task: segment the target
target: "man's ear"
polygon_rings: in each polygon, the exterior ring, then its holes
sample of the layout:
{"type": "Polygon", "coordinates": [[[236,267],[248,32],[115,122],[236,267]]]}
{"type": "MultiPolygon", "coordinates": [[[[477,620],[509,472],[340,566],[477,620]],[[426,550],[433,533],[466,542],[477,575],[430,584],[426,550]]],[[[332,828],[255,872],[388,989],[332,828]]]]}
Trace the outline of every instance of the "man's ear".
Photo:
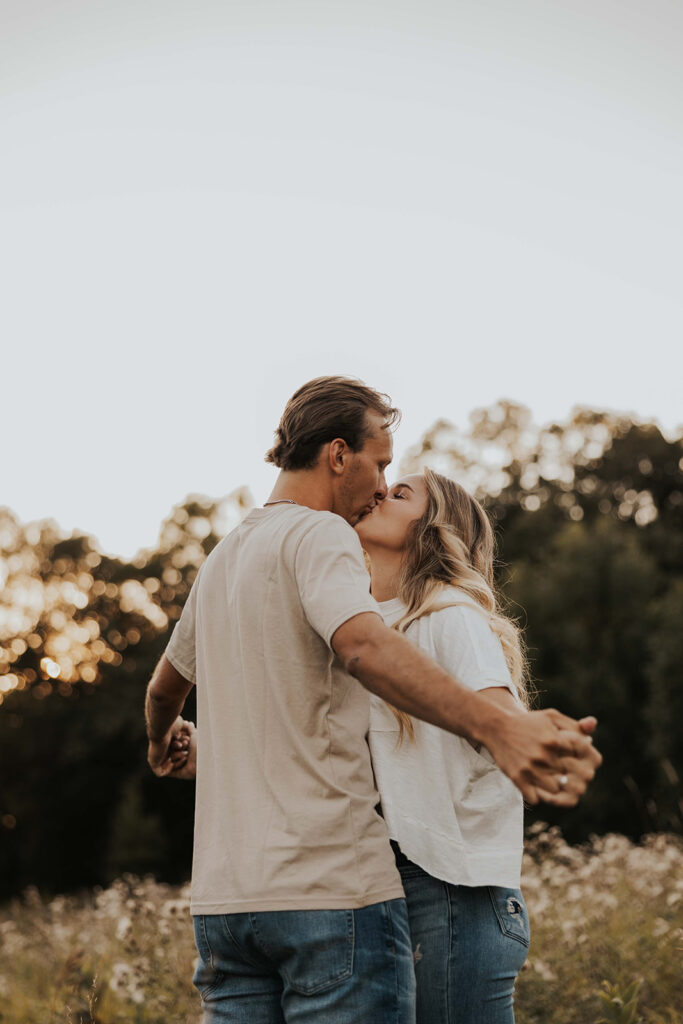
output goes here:
{"type": "Polygon", "coordinates": [[[348,463],[350,451],[344,439],[336,438],[329,444],[328,453],[328,463],[332,472],[338,475],[343,473],[348,463]]]}

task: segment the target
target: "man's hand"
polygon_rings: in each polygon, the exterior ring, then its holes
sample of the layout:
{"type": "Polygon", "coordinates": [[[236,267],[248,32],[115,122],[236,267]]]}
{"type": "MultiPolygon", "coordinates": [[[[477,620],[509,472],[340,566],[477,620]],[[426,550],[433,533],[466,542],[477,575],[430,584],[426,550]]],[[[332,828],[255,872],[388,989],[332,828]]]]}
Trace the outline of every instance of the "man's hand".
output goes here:
{"type": "Polygon", "coordinates": [[[496,719],[483,741],[498,765],[518,787],[529,804],[536,804],[541,800],[556,806],[569,807],[576,805],[602,762],[602,757],[592,744],[591,734],[597,723],[592,717],[577,722],[554,709],[539,711],[511,711],[506,709],[503,716],[496,719]]]}
{"type": "MultiPolygon", "coordinates": [[[[174,770],[177,760],[177,752],[173,747],[173,738],[180,733],[186,722],[179,716],[165,736],[159,741],[148,741],[148,762],[154,773],[161,777],[171,774],[174,770]]],[[[183,762],[187,755],[183,754],[183,762]]]]}
{"type": "Polygon", "coordinates": [[[183,721],[179,716],[186,699],[194,684],[179,673],[165,655],[162,655],[148,687],[145,702],[145,712],[148,741],[148,762],[156,775],[163,776],[169,774],[174,767],[170,755],[170,744],[173,735],[183,721]]]}
{"type": "Polygon", "coordinates": [[[174,724],[174,733],[170,747],[173,767],[168,777],[180,779],[195,779],[197,770],[197,732],[195,723],[179,719],[181,725],[178,729],[174,724]]]}

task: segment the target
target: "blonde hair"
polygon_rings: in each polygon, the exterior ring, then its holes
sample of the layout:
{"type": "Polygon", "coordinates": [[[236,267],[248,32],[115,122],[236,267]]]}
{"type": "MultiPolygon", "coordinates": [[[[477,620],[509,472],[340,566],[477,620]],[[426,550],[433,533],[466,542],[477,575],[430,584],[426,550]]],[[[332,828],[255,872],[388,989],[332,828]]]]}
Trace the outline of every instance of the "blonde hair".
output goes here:
{"type": "MultiPolygon", "coordinates": [[[[444,592],[447,587],[457,587],[475,602],[476,609],[485,616],[492,631],[499,638],[514,687],[525,708],[530,704],[527,664],[522,634],[515,621],[501,610],[494,583],[494,562],[495,546],[493,530],[484,508],[457,483],[427,468],[423,472],[427,491],[427,508],[419,520],[412,526],[399,577],[398,596],[407,608],[393,628],[404,633],[414,621],[437,610],[458,605],[474,607],[469,601],[452,600],[444,592]]],[[[407,733],[411,740],[416,739],[410,715],[388,705],[400,723],[399,744],[407,733]]]]}

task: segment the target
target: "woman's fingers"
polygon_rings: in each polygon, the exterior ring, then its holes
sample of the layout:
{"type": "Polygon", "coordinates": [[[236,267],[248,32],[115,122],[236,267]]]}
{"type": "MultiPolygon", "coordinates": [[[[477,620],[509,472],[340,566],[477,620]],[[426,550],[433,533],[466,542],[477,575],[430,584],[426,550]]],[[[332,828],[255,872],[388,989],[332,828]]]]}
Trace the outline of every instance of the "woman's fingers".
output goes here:
{"type": "Polygon", "coordinates": [[[175,768],[187,760],[189,750],[189,736],[178,736],[171,741],[170,750],[170,758],[175,768]]]}
{"type": "Polygon", "coordinates": [[[181,724],[170,743],[170,759],[173,771],[177,772],[188,760],[193,735],[196,733],[196,727],[193,722],[187,721],[180,719],[181,724]]]}
{"type": "Polygon", "coordinates": [[[534,791],[532,802],[543,801],[559,807],[571,807],[576,805],[586,790],[602,760],[601,755],[593,749],[587,751],[582,748],[579,756],[564,756],[557,761],[557,769],[534,772],[532,784],[534,791]]]}

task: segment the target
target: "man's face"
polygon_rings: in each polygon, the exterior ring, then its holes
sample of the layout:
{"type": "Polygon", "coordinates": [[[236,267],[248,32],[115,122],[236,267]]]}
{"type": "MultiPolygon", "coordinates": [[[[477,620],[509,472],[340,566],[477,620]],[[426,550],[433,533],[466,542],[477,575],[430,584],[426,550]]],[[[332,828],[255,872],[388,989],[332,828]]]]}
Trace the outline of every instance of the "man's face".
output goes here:
{"type": "Polygon", "coordinates": [[[382,416],[369,410],[366,415],[369,434],[361,450],[352,453],[348,468],[340,482],[340,502],[339,513],[354,527],[360,517],[386,496],[387,490],[385,471],[393,456],[393,440],[382,416]]]}

